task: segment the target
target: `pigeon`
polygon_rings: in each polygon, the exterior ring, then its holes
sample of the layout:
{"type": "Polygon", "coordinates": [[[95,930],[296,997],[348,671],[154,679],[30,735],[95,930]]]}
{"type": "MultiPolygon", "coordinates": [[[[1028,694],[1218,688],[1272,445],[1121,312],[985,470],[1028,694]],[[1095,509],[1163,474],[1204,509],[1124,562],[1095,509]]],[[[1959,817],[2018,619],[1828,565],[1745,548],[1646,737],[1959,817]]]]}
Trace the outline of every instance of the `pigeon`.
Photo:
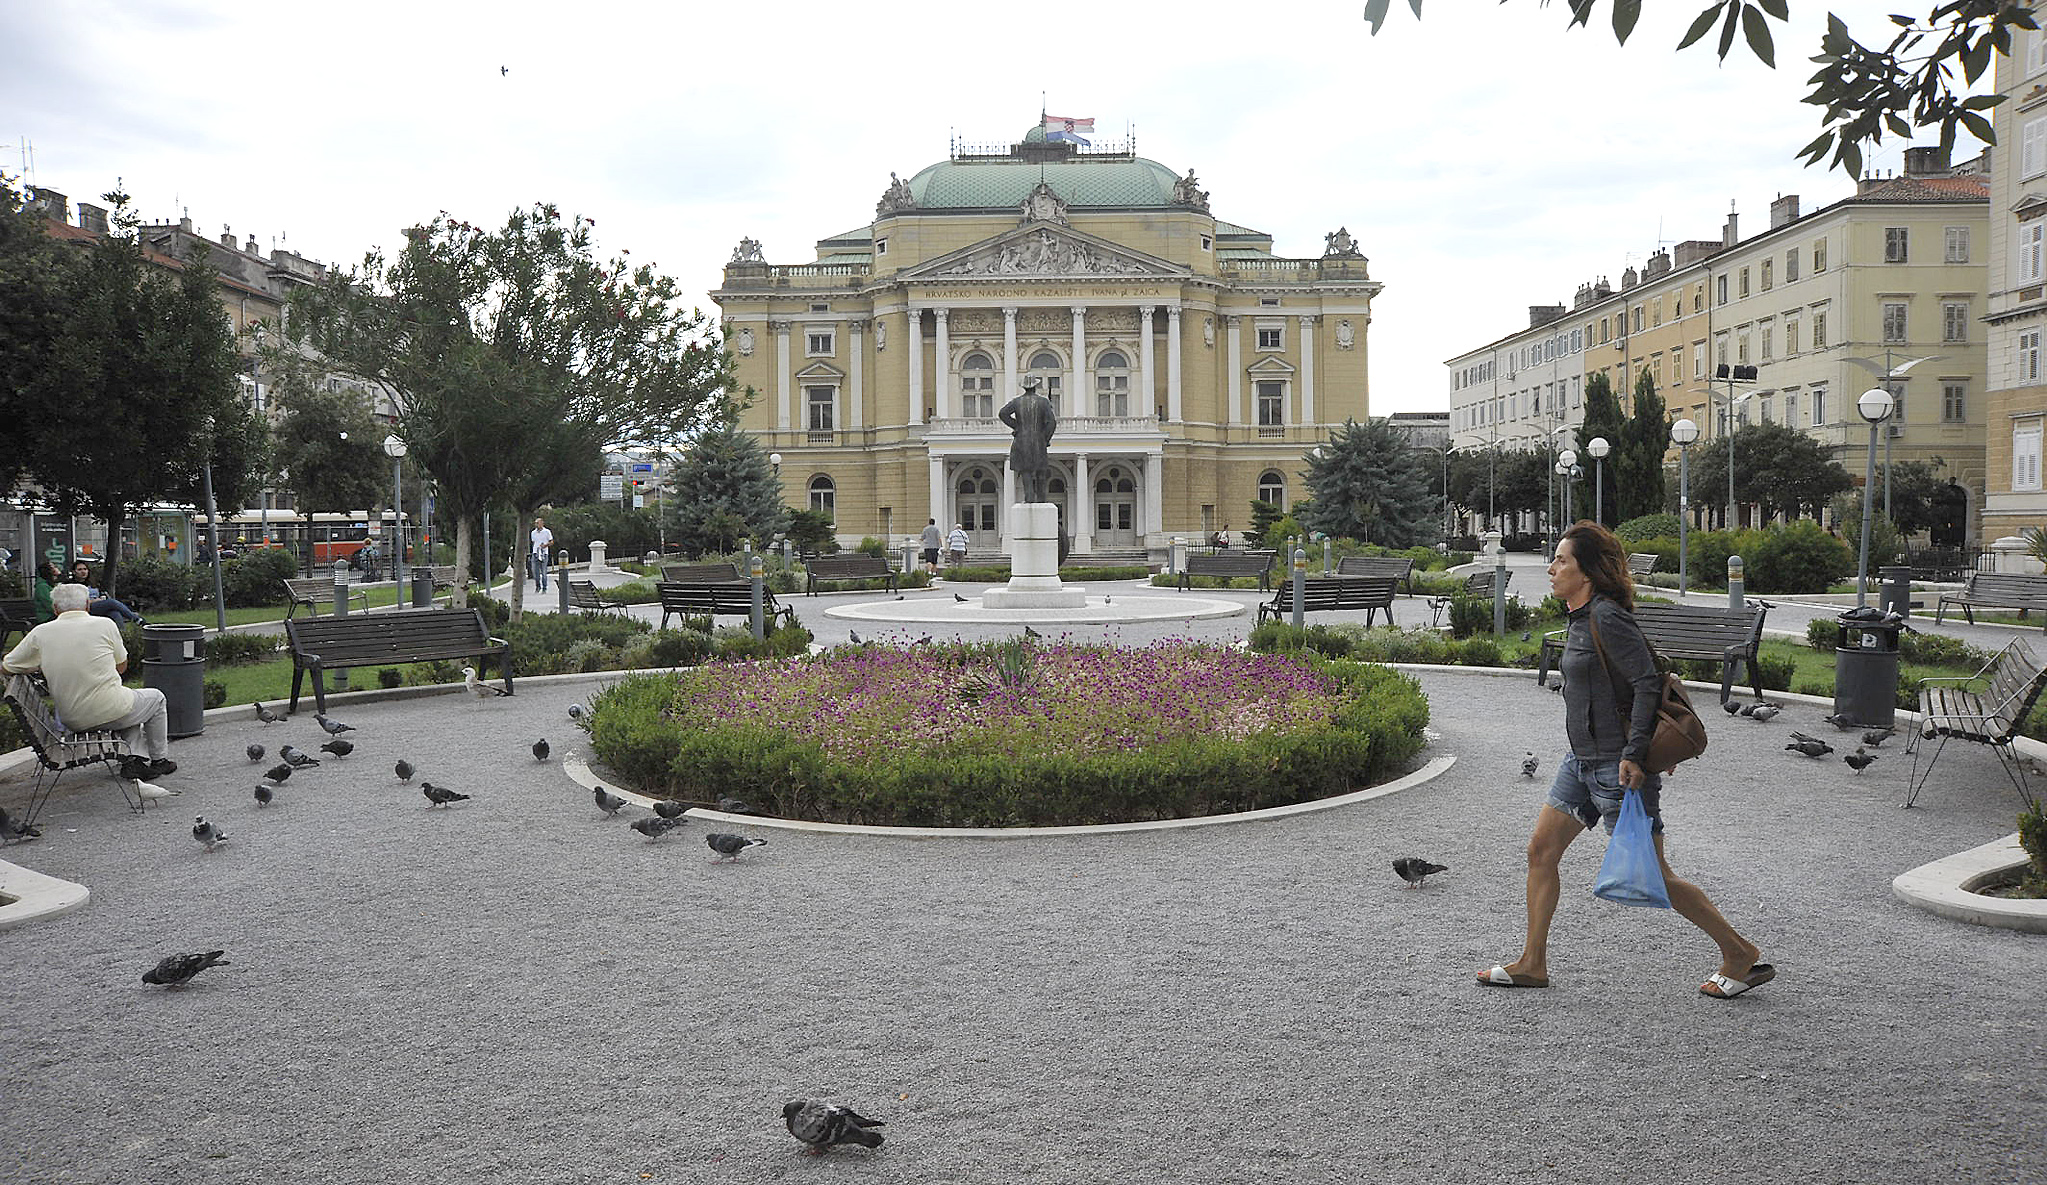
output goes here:
{"type": "Polygon", "coordinates": [[[953,598],[956,603],[967,603],[969,599],[964,596],[955,592],[953,594],[953,598]]]}
{"type": "Polygon", "coordinates": [[[1848,730],[1858,726],[1856,722],[1839,713],[1830,713],[1821,718],[1832,724],[1839,730],[1848,730]]]}
{"type": "Polygon", "coordinates": [[[1112,603],[1112,597],[1105,593],[1103,600],[1105,605],[1112,603]]]}
{"type": "Polygon", "coordinates": [[[681,819],[674,817],[648,817],[635,820],[631,825],[632,829],[651,839],[658,839],[674,828],[680,825],[681,819]]]}
{"type": "Polygon", "coordinates": [[[1416,857],[1404,857],[1395,859],[1392,863],[1393,870],[1411,887],[1421,888],[1427,875],[1449,871],[1447,866],[1432,863],[1416,857]]]}
{"type": "Polygon", "coordinates": [[[346,757],[352,753],[354,746],[352,742],[340,739],[334,739],[324,744],[320,747],[322,751],[327,752],[338,758],[346,757]]]}
{"type": "Polygon", "coordinates": [[[755,839],[729,833],[712,833],[705,835],[707,846],[720,855],[715,862],[736,862],[742,852],[753,846],[765,846],[768,841],[761,839],[755,839]]]}
{"type": "Polygon", "coordinates": [[[1807,738],[1800,740],[1795,740],[1785,746],[1786,750],[1795,751],[1811,758],[1817,758],[1834,751],[1831,745],[1815,738],[1807,738]]]}
{"type": "Polygon", "coordinates": [[[500,69],[501,73],[501,77],[507,76],[509,72],[508,66],[501,66],[500,69]]]}
{"type": "Polygon", "coordinates": [[[716,809],[722,812],[733,814],[752,814],[756,813],[752,807],[742,800],[732,797],[722,797],[717,800],[716,809]]]}
{"type": "Polygon", "coordinates": [[[14,842],[23,842],[41,837],[40,829],[26,824],[16,825],[4,807],[0,807],[0,846],[14,842]]]}
{"type": "Polygon", "coordinates": [[[1762,722],[1767,722],[1783,711],[1780,706],[1768,703],[1760,703],[1748,714],[1752,719],[1762,722]]]}
{"type": "Polygon", "coordinates": [[[1737,702],[1730,699],[1721,703],[1723,711],[1730,715],[1736,715],[1741,713],[1741,707],[1737,702]]]}
{"type": "Polygon", "coordinates": [[[783,1110],[784,1125],[795,1138],[807,1145],[809,1155],[819,1155],[840,1144],[857,1143],[869,1148],[878,1148],[883,1142],[883,1135],[868,1129],[886,1125],[881,1121],[868,1119],[849,1109],[814,1099],[788,1101],[783,1110]]]}
{"type": "Polygon", "coordinates": [[[1762,705],[1759,700],[1757,703],[1745,704],[1741,704],[1736,714],[1744,717],[1752,717],[1756,709],[1762,705]]]}
{"type": "Polygon", "coordinates": [[[280,751],[281,758],[294,769],[302,769],[320,766],[321,762],[290,745],[284,745],[280,751]]]}
{"type": "Polygon", "coordinates": [[[422,793],[429,800],[430,808],[436,806],[446,807],[455,802],[469,800],[471,796],[453,791],[443,787],[439,787],[429,782],[422,782],[422,793]]]}
{"type": "Polygon", "coordinates": [[[232,965],[224,958],[225,950],[174,955],[161,959],[151,970],[144,972],[141,978],[143,983],[168,987],[181,987],[190,981],[197,973],[210,967],[232,965]]]}
{"type": "Polygon", "coordinates": [[[857,645],[862,645],[864,641],[857,632],[849,629],[848,636],[851,643],[857,645]]]}
{"type": "Polygon", "coordinates": [[[267,725],[282,722],[287,718],[270,711],[263,703],[257,702],[254,706],[255,715],[260,722],[267,725]]]}
{"type": "Polygon", "coordinates": [[[294,768],[288,764],[281,763],[267,771],[264,776],[268,781],[280,785],[290,778],[294,768]]]}
{"type": "Polygon", "coordinates": [[[275,801],[275,789],[267,784],[258,783],[254,788],[253,795],[260,808],[267,807],[275,801]]]}
{"type": "Polygon", "coordinates": [[[338,736],[346,732],[355,731],[354,727],[338,721],[321,714],[316,714],[315,719],[323,730],[331,736],[338,736]]]}
{"type": "Polygon", "coordinates": [[[531,751],[536,761],[544,762],[549,758],[550,746],[545,738],[540,738],[531,747],[531,751]]]}
{"type": "Polygon", "coordinates": [[[479,680],[476,670],[472,667],[462,667],[465,688],[480,698],[489,698],[510,696],[510,692],[502,688],[494,687],[479,680]]]}
{"type": "Polygon", "coordinates": [[[573,720],[581,720],[589,716],[589,709],[581,703],[572,703],[568,709],[568,717],[573,720]]]}
{"type": "Polygon", "coordinates": [[[1028,624],[1025,625],[1024,633],[1027,638],[1035,639],[1042,638],[1043,635],[1028,624]]]}
{"type": "Polygon", "coordinates": [[[1863,744],[1870,747],[1879,747],[1895,733],[1895,729],[1871,729],[1865,731],[1862,735],[1863,744]]]}
{"type": "Polygon", "coordinates": [[[256,762],[262,760],[266,751],[264,745],[252,743],[246,747],[245,752],[250,762],[256,762]]]}
{"type": "Polygon", "coordinates": [[[594,800],[597,807],[609,817],[615,817],[616,813],[626,804],[626,800],[620,796],[609,793],[603,786],[597,786],[594,791],[594,800]]]}
{"type": "Polygon", "coordinates": [[[1801,742],[1806,741],[1819,740],[1819,738],[1814,737],[1797,730],[1792,730],[1789,734],[1792,740],[1801,742]]]}
{"type": "Polygon", "coordinates": [[[688,808],[684,803],[674,800],[660,799],[654,801],[653,808],[657,815],[664,819],[680,819],[688,808]]]}
{"type": "Polygon", "coordinates": [[[135,785],[138,799],[143,801],[156,800],[178,795],[180,791],[144,781],[136,780],[135,785]]]}
{"type": "Polygon", "coordinates": [[[914,641],[913,645],[930,645],[933,640],[933,635],[927,633],[914,641]]]}
{"type": "Polygon", "coordinates": [[[1879,759],[1877,755],[1867,753],[1863,747],[1859,746],[1855,753],[1844,755],[1842,760],[1859,776],[1868,765],[1879,759]]]}
{"type": "Polygon", "coordinates": [[[197,816],[191,832],[194,840],[202,844],[206,852],[212,852],[219,845],[228,839],[227,833],[201,816],[197,816]]]}
{"type": "Polygon", "coordinates": [[[409,783],[416,771],[414,766],[407,760],[399,759],[394,766],[394,774],[402,782],[409,783]]]}
{"type": "Polygon", "coordinates": [[[1525,751],[1521,764],[1521,772],[1524,779],[1534,779],[1539,767],[1539,758],[1531,751],[1525,751]]]}

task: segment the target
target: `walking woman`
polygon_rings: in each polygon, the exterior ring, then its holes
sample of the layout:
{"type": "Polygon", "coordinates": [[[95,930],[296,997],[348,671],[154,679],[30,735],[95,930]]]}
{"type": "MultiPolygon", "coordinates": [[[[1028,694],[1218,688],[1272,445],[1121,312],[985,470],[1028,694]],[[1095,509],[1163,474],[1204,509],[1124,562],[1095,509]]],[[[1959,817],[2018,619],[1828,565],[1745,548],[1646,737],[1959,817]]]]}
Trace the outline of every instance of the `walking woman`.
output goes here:
{"type": "Polygon", "coordinates": [[[1760,959],[1760,949],[1737,933],[1700,888],[1679,878],[1663,857],[1663,821],[1660,815],[1660,777],[1644,769],[1661,695],[1661,680],[1649,647],[1633,617],[1634,594],[1623,546],[1609,530],[1591,521],[1579,521],[1565,532],[1548,570],[1552,591],[1569,609],[1566,643],[1561,663],[1570,751],[1563,759],[1527,848],[1527,931],[1520,957],[1477,974],[1480,985],[1539,988],[1549,986],[1548,934],[1560,893],[1559,861],[1576,836],[1602,822],[1611,834],[1627,787],[1638,789],[1651,826],[1671,906],[1714,940],[1721,950],[1721,965],[1698,990],[1706,996],[1729,999],[1772,980],[1776,970],[1760,959]]]}

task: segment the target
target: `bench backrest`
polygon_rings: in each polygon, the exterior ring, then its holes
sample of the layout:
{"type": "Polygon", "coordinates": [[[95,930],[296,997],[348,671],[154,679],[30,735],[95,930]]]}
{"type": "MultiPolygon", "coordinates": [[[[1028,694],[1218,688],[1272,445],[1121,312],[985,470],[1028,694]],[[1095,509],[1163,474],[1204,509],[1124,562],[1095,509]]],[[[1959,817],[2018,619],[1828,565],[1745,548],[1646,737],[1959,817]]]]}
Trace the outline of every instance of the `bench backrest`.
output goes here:
{"type": "Polygon", "coordinates": [[[1270,572],[1274,559],[1273,553],[1221,552],[1211,555],[1190,555],[1186,557],[1187,571],[1189,575],[1259,575],[1270,572]]]}
{"type": "Polygon", "coordinates": [[[1654,553],[1628,553],[1627,560],[1630,574],[1636,576],[1647,575],[1653,572],[1660,557],[1654,553]]]}
{"type": "MultiPolygon", "coordinates": [[[[1399,579],[1391,576],[1339,576],[1335,577],[1302,577],[1303,605],[1312,606],[1319,603],[1333,607],[1348,606],[1390,606],[1398,588],[1399,579]]],[[[1281,584],[1275,599],[1290,606],[1293,598],[1291,580],[1281,584]]]]}
{"type": "Polygon", "coordinates": [[[1967,593],[1969,599],[2020,606],[2047,605],[2047,575],[1977,572],[1970,575],[1967,593]]]}
{"type": "Polygon", "coordinates": [[[39,762],[51,770],[62,770],[125,754],[126,746],[113,734],[104,730],[84,733],[67,732],[31,677],[25,673],[10,676],[6,684],[5,699],[20,723],[39,762]]]}
{"type": "Polygon", "coordinates": [[[676,583],[738,582],[748,579],[740,573],[736,563],[727,562],[661,565],[662,581],[676,583]]]}
{"type": "MultiPolygon", "coordinates": [[[[729,612],[751,612],[751,582],[680,582],[662,581],[656,587],[664,612],[696,612],[713,609],[729,612]]],[[[776,603],[774,592],[764,588],[762,593],[764,609],[776,603]]]]}
{"type": "Polygon", "coordinates": [[[1759,643],[1767,610],[1759,606],[1737,610],[1730,607],[1644,603],[1637,606],[1634,617],[1644,636],[1659,653],[1675,657],[1721,657],[1729,646],[1752,646],[1759,643]]]}
{"type": "Polygon", "coordinates": [[[286,578],[283,582],[291,596],[300,600],[315,600],[325,597],[331,597],[334,584],[331,579],[318,577],[311,578],[286,578]]]}
{"type": "Polygon", "coordinates": [[[1337,574],[1341,576],[1376,577],[1391,577],[1403,579],[1410,575],[1414,560],[1404,557],[1348,556],[1338,560],[1337,574]]]}
{"type": "Polygon", "coordinates": [[[579,607],[608,607],[608,603],[599,598],[594,581],[572,581],[568,582],[570,604],[579,607]]]}
{"type": "Polygon", "coordinates": [[[375,616],[319,617],[289,620],[285,623],[291,649],[296,654],[313,654],[330,664],[380,658],[395,662],[414,661],[410,656],[438,657],[495,648],[500,643],[489,635],[479,609],[426,610],[375,616]]]}
{"type": "Polygon", "coordinates": [[[857,578],[889,576],[893,570],[885,558],[862,554],[853,556],[819,557],[806,560],[805,565],[810,574],[822,578],[857,578]]]}
{"type": "Polygon", "coordinates": [[[1985,706],[2008,724],[2023,720],[2047,683],[2047,667],[2023,638],[2014,638],[1999,655],[1991,668],[1984,697],[1985,706]]]}
{"type": "Polygon", "coordinates": [[[1496,578],[1507,579],[1507,573],[1502,569],[1494,568],[1468,574],[1464,579],[1462,595],[1490,600],[1494,595],[1494,583],[1496,578]]]}

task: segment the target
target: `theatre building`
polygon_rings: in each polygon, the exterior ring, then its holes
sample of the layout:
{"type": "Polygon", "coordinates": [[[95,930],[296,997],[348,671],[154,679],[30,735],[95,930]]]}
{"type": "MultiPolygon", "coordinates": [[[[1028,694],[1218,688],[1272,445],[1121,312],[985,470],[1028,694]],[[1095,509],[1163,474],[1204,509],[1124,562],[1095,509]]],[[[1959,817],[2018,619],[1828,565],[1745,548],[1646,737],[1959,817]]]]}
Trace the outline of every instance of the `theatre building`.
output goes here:
{"type": "Polygon", "coordinates": [[[975,554],[1002,553],[1013,488],[1005,463],[1010,436],[995,415],[1027,376],[1039,379],[1061,416],[1051,447],[1051,491],[1075,554],[1161,558],[1170,540],[1245,525],[1253,498],[1289,506],[1302,496],[1303,455],[1346,419],[1367,417],[1367,330],[1378,285],[1348,231],[1329,232],[1319,255],[1278,256],[1271,235],[1216,218],[1196,176],[1136,155],[1134,143],[1080,145],[1033,130],[1013,146],[963,146],[904,180],[892,174],[869,223],[819,241],[813,262],[770,264],[755,241],[742,240],[715,292],[740,385],[756,392],[739,423],[776,454],[789,504],[829,510],[843,544],[873,535],[897,546],[931,519],[966,524],[975,554]]]}

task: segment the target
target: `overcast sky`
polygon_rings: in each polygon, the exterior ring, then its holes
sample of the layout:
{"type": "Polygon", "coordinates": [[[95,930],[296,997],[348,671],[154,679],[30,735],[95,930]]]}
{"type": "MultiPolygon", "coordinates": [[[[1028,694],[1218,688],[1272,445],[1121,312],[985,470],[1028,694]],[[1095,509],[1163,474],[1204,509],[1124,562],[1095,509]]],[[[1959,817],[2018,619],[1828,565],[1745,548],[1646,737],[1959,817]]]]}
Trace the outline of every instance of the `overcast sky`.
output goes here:
{"type": "MultiPolygon", "coordinates": [[[[1179,172],[1195,168],[1218,217],[1272,233],[1280,255],[1319,256],[1325,232],[1347,225],[1384,286],[1369,332],[1373,413],[1445,408],[1444,360],[1525,326],[1527,305],[1569,301],[1579,283],[1639,263],[1661,243],[1717,237],[1732,199],[1748,234],[1766,227],[1772,198],[1798,192],[1808,212],[1851,191],[1847,178],[1793,159],[1818,132],[1817,110],[1799,102],[1827,9],[1797,0],[1772,72],[1739,51],[1723,68],[1707,47],[1671,52],[1702,0],[1652,3],[1626,49],[1604,28],[1567,30],[1567,5],[1434,0],[1418,22],[1401,0],[1376,38],[1361,19],[1362,2],[1245,4],[1214,0],[1051,6],[958,3],[540,4],[435,0],[306,6],[198,0],[0,4],[0,169],[19,174],[31,144],[34,182],[89,201],[121,180],[148,221],[188,216],[210,237],[227,228],[326,262],[352,263],[437,211],[492,225],[514,206],[544,199],[595,219],[601,247],[655,262],[694,293],[714,287],[735,242],[751,235],[774,263],[810,262],[816,240],[867,223],[892,170],[906,176],[946,156],[949,138],[1011,142],[1049,111],[1094,119],[1105,138],[1134,127],[1139,152],[1179,172]]],[[[1886,4],[1843,0],[1832,7],[1866,43],[1884,38],[1886,4]]],[[[1897,171],[1904,145],[1888,142],[1869,164],[1897,171]]]]}

